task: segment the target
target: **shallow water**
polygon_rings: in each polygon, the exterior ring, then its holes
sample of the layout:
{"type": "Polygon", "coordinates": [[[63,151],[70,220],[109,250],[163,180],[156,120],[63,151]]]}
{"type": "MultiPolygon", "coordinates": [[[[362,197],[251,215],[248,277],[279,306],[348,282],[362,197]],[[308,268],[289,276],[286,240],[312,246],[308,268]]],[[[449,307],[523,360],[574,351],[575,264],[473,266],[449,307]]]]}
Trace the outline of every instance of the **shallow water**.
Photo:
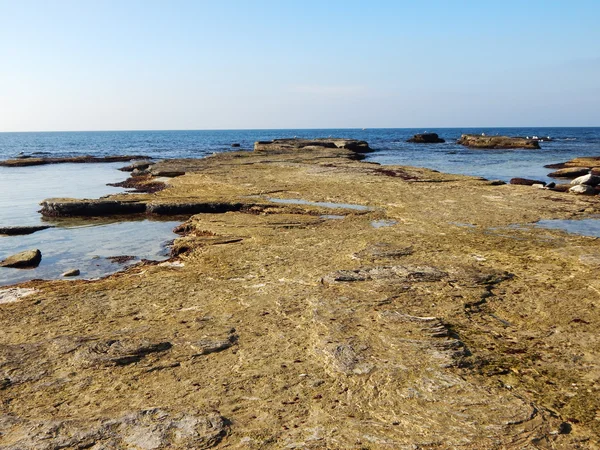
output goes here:
{"type": "Polygon", "coordinates": [[[600,219],[596,218],[588,218],[590,219],[570,220],[542,220],[537,222],[534,226],[545,228],[562,230],[569,233],[595,237],[600,237],[600,219]]]}
{"type": "Polygon", "coordinates": [[[140,220],[64,228],[49,229],[25,236],[0,237],[0,259],[22,251],[38,248],[42,253],[42,262],[36,269],[22,269],[0,268],[0,286],[38,278],[47,279],[60,278],[62,273],[70,269],[78,269],[82,272],[79,278],[92,278],[106,275],[120,270],[143,259],[164,260],[168,258],[169,250],[167,244],[178,236],[171,230],[181,222],[171,221],[162,221],[140,220]],[[106,258],[125,255],[136,257],[124,264],[112,262],[106,258]]]}
{"type": "Polygon", "coordinates": [[[80,278],[94,278],[115,272],[142,259],[165,260],[168,254],[165,244],[177,236],[171,231],[180,221],[154,221],[141,219],[124,221],[120,218],[56,219],[44,220],[38,212],[40,200],[51,197],[97,198],[111,193],[124,192],[122,188],[109,187],[105,184],[125,180],[129,174],[116,170],[127,163],[100,163],[96,164],[59,164],[13,168],[0,167],[0,226],[49,224],[56,227],[23,236],[0,236],[0,259],[25,250],[38,248],[43,254],[41,265],[34,269],[20,269],[0,268],[0,286],[38,278],[48,279],[60,277],[63,272],[76,267],[81,271],[80,278]],[[108,261],[107,257],[123,255],[135,256],[134,260],[122,265],[108,261]]]}

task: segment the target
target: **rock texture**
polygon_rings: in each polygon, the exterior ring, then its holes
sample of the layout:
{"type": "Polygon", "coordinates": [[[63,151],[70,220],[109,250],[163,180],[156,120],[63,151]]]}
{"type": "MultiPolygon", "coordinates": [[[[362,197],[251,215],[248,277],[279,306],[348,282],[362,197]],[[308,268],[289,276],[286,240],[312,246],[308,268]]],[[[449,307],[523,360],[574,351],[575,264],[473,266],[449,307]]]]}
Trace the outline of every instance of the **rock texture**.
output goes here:
{"type": "Polygon", "coordinates": [[[513,178],[510,180],[510,184],[517,185],[523,185],[530,186],[538,184],[545,185],[546,185],[546,183],[542,181],[530,179],[520,178],[513,178]]]}
{"type": "Polygon", "coordinates": [[[350,139],[326,138],[310,139],[297,139],[276,139],[272,141],[257,141],[254,146],[254,151],[259,152],[267,152],[272,154],[276,152],[286,152],[302,150],[312,150],[317,152],[326,149],[344,149],[358,154],[371,152],[372,150],[367,142],[358,140],[350,139]]]}
{"type": "Polygon", "coordinates": [[[515,186],[494,186],[485,180],[408,167],[385,166],[355,160],[355,153],[345,148],[309,147],[286,151],[228,152],[203,159],[159,162],[151,169],[184,171],[159,192],[108,197],[100,201],[136,200],[141,205],[244,205],[238,209],[212,209],[186,218],[174,247],[181,250],[161,265],[143,261],[104,279],[83,281],[32,281],[12,288],[35,290],[31,294],[0,305],[0,431],[0,448],[199,448],[414,449],[593,448],[600,436],[600,358],[598,354],[600,240],[530,225],[543,219],[585,218],[600,213],[600,198],[515,186]],[[339,203],[369,206],[368,210],[326,208],[315,204],[339,203]],[[307,200],[313,204],[275,204],[267,198],[307,200]],[[373,228],[372,221],[397,221],[393,227],[373,228]],[[344,214],[343,220],[327,220],[323,214],[344,214]]]}
{"type": "Polygon", "coordinates": [[[42,257],[40,250],[37,249],[33,250],[26,251],[10,256],[2,261],[0,263],[0,267],[15,268],[31,268],[36,267],[40,264],[42,257]]]}
{"type": "Polygon", "coordinates": [[[439,138],[438,134],[434,133],[424,133],[420,134],[416,134],[411,138],[407,140],[407,142],[416,143],[443,143],[446,141],[443,139],[439,138]]]}
{"type": "Polygon", "coordinates": [[[588,167],[568,167],[549,173],[548,175],[549,177],[558,178],[575,178],[583,176],[588,174],[590,170],[588,167]]]}
{"type": "Polygon", "coordinates": [[[540,147],[537,140],[520,137],[497,136],[473,135],[463,134],[457,142],[463,145],[471,148],[488,149],[516,149],[520,148],[525,149],[539,149],[540,147]]]}

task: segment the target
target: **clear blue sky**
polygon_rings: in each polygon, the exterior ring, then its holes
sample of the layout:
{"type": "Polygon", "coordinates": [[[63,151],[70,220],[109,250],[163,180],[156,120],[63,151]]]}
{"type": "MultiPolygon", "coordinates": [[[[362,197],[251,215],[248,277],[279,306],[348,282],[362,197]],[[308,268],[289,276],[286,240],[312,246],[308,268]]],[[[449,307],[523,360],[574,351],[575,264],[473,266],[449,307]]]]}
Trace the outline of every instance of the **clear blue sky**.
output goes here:
{"type": "Polygon", "coordinates": [[[0,131],[65,130],[394,127],[511,126],[600,126],[600,0],[419,1],[285,0],[162,1],[0,0],[0,131]]]}

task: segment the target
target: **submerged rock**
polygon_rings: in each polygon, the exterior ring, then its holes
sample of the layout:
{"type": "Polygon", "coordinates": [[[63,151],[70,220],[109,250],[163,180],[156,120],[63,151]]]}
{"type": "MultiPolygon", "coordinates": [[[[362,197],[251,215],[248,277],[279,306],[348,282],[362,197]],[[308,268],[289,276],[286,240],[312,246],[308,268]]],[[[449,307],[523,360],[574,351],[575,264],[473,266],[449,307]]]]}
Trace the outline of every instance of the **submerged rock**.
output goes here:
{"type": "Polygon", "coordinates": [[[444,139],[440,138],[439,137],[437,133],[424,133],[420,134],[416,134],[411,138],[407,140],[407,142],[416,143],[444,143],[445,141],[444,139]]]}
{"type": "Polygon", "coordinates": [[[41,225],[37,226],[14,226],[0,227],[0,235],[14,236],[19,235],[26,235],[30,234],[53,227],[49,225],[41,225]]]}
{"type": "Polygon", "coordinates": [[[516,149],[520,148],[527,149],[541,149],[537,140],[520,137],[497,136],[475,135],[463,134],[457,143],[471,148],[492,149],[516,149]]]}
{"type": "Polygon", "coordinates": [[[233,148],[237,148],[241,147],[241,144],[239,143],[232,143],[231,146],[233,148]]]}
{"type": "Polygon", "coordinates": [[[31,250],[22,252],[11,256],[0,262],[0,267],[15,268],[31,268],[36,267],[41,263],[42,255],[39,249],[34,249],[36,250],[31,250]]]}

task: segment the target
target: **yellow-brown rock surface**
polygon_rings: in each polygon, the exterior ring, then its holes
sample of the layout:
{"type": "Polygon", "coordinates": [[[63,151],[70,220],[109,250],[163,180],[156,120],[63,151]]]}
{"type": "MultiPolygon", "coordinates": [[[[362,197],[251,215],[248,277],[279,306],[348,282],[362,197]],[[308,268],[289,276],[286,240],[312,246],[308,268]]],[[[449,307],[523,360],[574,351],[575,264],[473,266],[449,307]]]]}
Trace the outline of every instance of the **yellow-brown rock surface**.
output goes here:
{"type": "Polygon", "coordinates": [[[417,169],[352,161],[346,149],[313,149],[287,153],[249,152],[227,153],[204,159],[159,163],[152,170],[180,169],[187,174],[171,180],[164,191],[135,197],[144,202],[205,201],[249,205],[237,211],[194,215],[181,229],[178,255],[167,263],[139,265],[101,280],[30,282],[21,286],[37,292],[0,306],[0,397],[2,401],[0,448],[310,448],[314,449],[443,448],[596,448],[600,434],[599,355],[600,241],[525,225],[542,218],[575,218],[600,211],[598,200],[520,186],[493,186],[484,180],[417,169]],[[363,205],[367,210],[275,203],[268,198],[363,205]],[[335,220],[321,215],[344,215],[335,220]]]}

